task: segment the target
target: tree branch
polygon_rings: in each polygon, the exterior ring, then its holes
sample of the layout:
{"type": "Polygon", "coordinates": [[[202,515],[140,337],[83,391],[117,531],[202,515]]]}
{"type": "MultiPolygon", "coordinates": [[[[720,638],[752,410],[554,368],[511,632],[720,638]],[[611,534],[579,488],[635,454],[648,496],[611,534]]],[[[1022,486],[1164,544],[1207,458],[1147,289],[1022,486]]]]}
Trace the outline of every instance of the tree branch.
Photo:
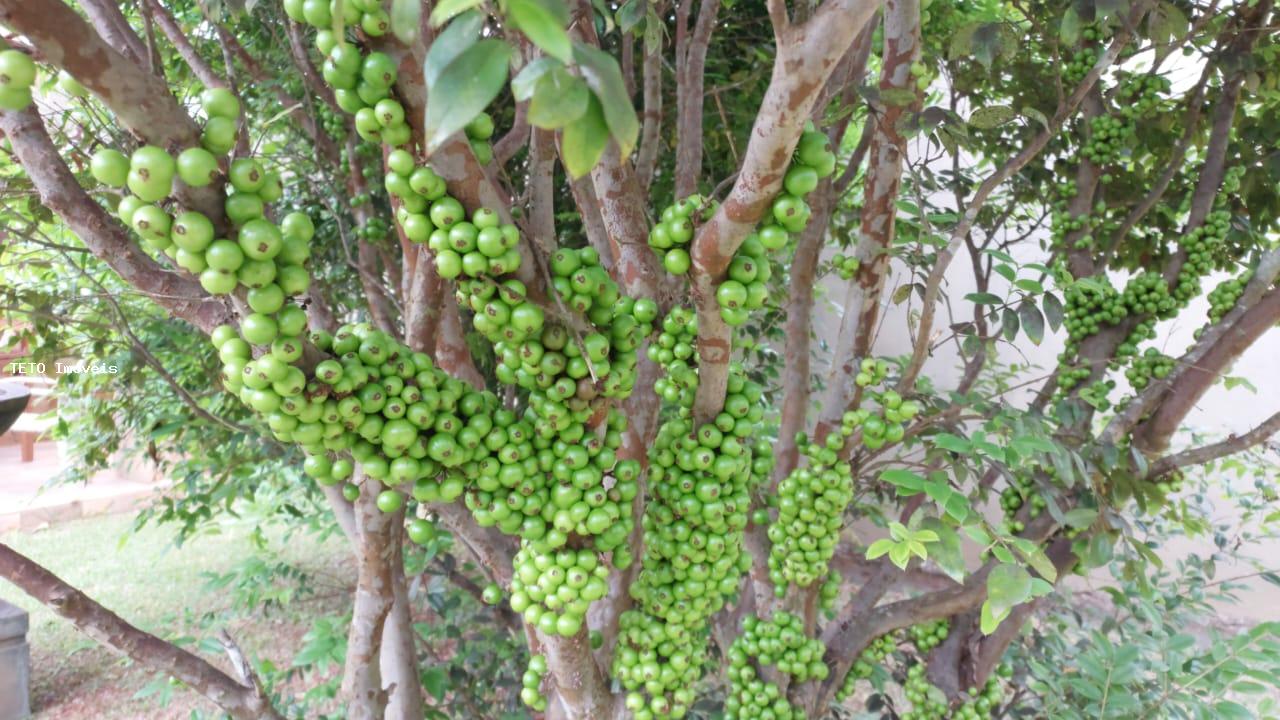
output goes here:
{"type": "Polygon", "coordinates": [[[246,684],[237,681],[202,658],[135,627],[43,567],[0,542],[0,575],[61,616],[69,620],[86,635],[147,667],[173,676],[213,702],[236,720],[282,719],[252,679],[246,684]]]}
{"type": "MultiPolygon", "coordinates": [[[[678,49],[677,80],[677,138],[674,196],[680,199],[696,192],[701,171],[703,148],[703,110],[706,57],[720,4],[719,0],[702,0],[693,32],[684,45],[682,54],[678,49]]],[[[681,9],[687,15],[687,9],[692,0],[682,0],[681,9]]]]}

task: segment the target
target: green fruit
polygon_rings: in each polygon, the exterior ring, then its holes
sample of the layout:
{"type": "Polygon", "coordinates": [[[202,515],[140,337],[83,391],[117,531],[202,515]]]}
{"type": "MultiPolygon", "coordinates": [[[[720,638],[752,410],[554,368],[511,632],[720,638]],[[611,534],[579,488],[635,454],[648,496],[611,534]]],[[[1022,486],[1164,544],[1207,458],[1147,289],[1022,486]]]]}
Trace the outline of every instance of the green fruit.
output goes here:
{"type": "Polygon", "coordinates": [[[470,121],[465,128],[465,133],[469,139],[477,141],[485,141],[491,138],[495,130],[495,126],[491,116],[488,113],[482,112],[470,121]]]}
{"type": "Polygon", "coordinates": [[[254,160],[250,158],[238,158],[230,164],[229,177],[232,185],[237,191],[247,193],[254,193],[261,189],[265,180],[265,175],[260,165],[254,160]]]}
{"type": "Polygon", "coordinates": [[[487,604],[492,605],[496,605],[501,602],[502,596],[500,587],[495,584],[491,583],[486,586],[482,592],[482,600],[487,604]]]}
{"type": "Polygon", "coordinates": [[[215,232],[212,223],[201,213],[193,211],[187,211],[174,218],[171,228],[170,235],[173,242],[179,249],[189,252],[203,252],[213,241],[215,232]]]}
{"type": "Polygon", "coordinates": [[[202,132],[201,141],[202,147],[217,156],[222,156],[230,152],[235,145],[238,129],[236,120],[223,117],[211,117],[207,121],[202,132]]]}
{"type": "Polygon", "coordinates": [[[386,33],[390,25],[390,19],[387,13],[380,9],[375,10],[375,11],[364,13],[360,21],[361,28],[365,33],[371,37],[380,37],[386,33]]]}
{"type": "Polygon", "coordinates": [[[305,17],[303,13],[304,0],[284,0],[283,6],[285,12],[288,17],[296,22],[305,22],[305,17]]]}
{"type": "Polygon", "coordinates": [[[11,111],[20,111],[25,109],[30,106],[33,101],[33,97],[29,88],[5,87],[0,87],[0,109],[11,111]]]}
{"type": "Polygon", "coordinates": [[[254,193],[234,192],[224,201],[224,208],[228,218],[234,225],[242,225],[255,218],[260,218],[264,213],[264,205],[261,199],[254,193]]]}
{"type": "Polygon", "coordinates": [[[735,309],[741,308],[746,303],[748,295],[747,289],[742,283],[735,280],[727,280],[718,287],[716,294],[717,301],[722,308],[735,309]]]}
{"type": "Polygon", "coordinates": [[[332,21],[329,0],[305,0],[302,7],[303,16],[306,22],[314,27],[323,29],[329,27],[332,21]]]}
{"type": "Polygon", "coordinates": [[[241,325],[241,333],[245,340],[253,345],[263,346],[270,345],[276,338],[278,334],[278,327],[276,321],[271,317],[258,313],[253,313],[244,318],[241,325]]]}
{"type": "Polygon", "coordinates": [[[279,265],[277,271],[276,282],[287,296],[292,297],[301,295],[306,292],[310,284],[310,274],[301,265],[279,265]]]}
{"type": "Polygon", "coordinates": [[[784,180],[784,186],[787,193],[797,196],[803,196],[813,191],[819,182],[818,173],[811,167],[800,165],[794,165],[788,171],[784,180]]]}
{"type": "Polygon", "coordinates": [[[448,229],[461,220],[465,219],[465,212],[462,206],[456,199],[446,196],[432,203],[429,215],[432,222],[437,228],[448,229]]]}
{"type": "Polygon", "coordinates": [[[414,173],[414,160],[412,154],[403,150],[394,150],[387,155],[386,161],[387,167],[390,171],[403,176],[408,176],[414,173]]]}
{"type": "Polygon", "coordinates": [[[404,503],[404,497],[398,492],[394,490],[385,490],[379,494],[376,500],[377,507],[384,513],[393,513],[401,509],[404,503]]]}
{"type": "Polygon", "coordinates": [[[268,260],[260,260],[246,259],[237,272],[239,282],[249,288],[257,288],[265,286],[275,280],[277,272],[275,262],[268,260]]]}
{"type": "Polygon", "coordinates": [[[211,243],[205,251],[205,261],[211,269],[234,273],[244,264],[244,254],[239,245],[229,240],[219,239],[211,243]]]}
{"type": "Polygon", "coordinates": [[[304,241],[309,241],[313,238],[315,231],[314,225],[309,216],[301,212],[291,212],[283,218],[280,225],[280,229],[285,237],[294,237],[299,238],[304,241]]]}
{"type": "Polygon", "coordinates": [[[214,87],[204,90],[201,94],[201,102],[206,115],[211,118],[218,117],[236,119],[240,113],[240,103],[234,93],[227,89],[214,87]]]}
{"type": "Polygon", "coordinates": [[[121,199],[117,207],[117,217],[124,223],[131,226],[133,214],[146,203],[136,196],[129,195],[121,199]]]}
{"type": "Polygon", "coordinates": [[[274,314],[284,306],[285,292],[277,284],[269,284],[259,288],[252,289],[247,292],[246,299],[248,305],[255,313],[274,314]]]}
{"type": "Polygon", "coordinates": [[[166,212],[158,207],[148,204],[139,208],[132,216],[132,225],[135,231],[145,240],[156,247],[163,248],[171,244],[169,237],[172,220],[166,212]]]}
{"type": "Polygon", "coordinates": [[[107,186],[116,188],[123,187],[126,183],[130,167],[130,162],[124,154],[112,148],[102,148],[92,156],[90,166],[91,173],[95,179],[107,186]]]}
{"type": "Polygon", "coordinates": [[[666,270],[674,275],[683,275],[687,273],[691,266],[691,260],[687,251],[682,248],[674,248],[667,251],[663,258],[663,264],[666,270]]]}
{"type": "Polygon", "coordinates": [[[436,264],[437,272],[443,279],[453,279],[458,277],[462,272],[462,258],[455,252],[448,249],[440,250],[436,255],[436,264]]]}
{"type": "Polygon", "coordinates": [[[411,541],[419,545],[424,545],[432,541],[436,535],[435,530],[431,523],[421,518],[416,518],[408,524],[407,533],[411,541]]]}
{"type": "Polygon", "coordinates": [[[387,54],[379,52],[373,52],[366,55],[361,71],[361,76],[365,82],[376,87],[384,89],[391,87],[395,82],[397,73],[396,64],[387,54]]]}
{"type": "Polygon", "coordinates": [[[218,295],[227,295],[235,291],[238,283],[236,275],[232,272],[208,268],[200,273],[199,282],[204,289],[211,294],[218,295]]]}
{"type": "Polygon", "coordinates": [[[191,147],[180,153],[177,159],[177,173],[182,182],[192,187],[203,187],[208,185],[216,179],[219,171],[217,160],[213,154],[204,148],[191,147]]]}
{"type": "Polygon", "coordinates": [[[238,241],[241,248],[247,257],[256,260],[269,260],[277,256],[281,249],[283,239],[279,230],[275,224],[264,218],[256,218],[245,223],[239,230],[238,241]]]}
{"type": "Polygon", "coordinates": [[[816,167],[823,163],[826,155],[830,153],[829,146],[829,140],[825,134],[813,131],[806,131],[802,136],[797,149],[797,159],[805,165],[816,167]]]}
{"type": "Polygon", "coordinates": [[[307,318],[304,310],[296,305],[289,304],[283,307],[277,314],[277,323],[281,334],[289,336],[301,336],[307,328],[307,318]]]}
{"type": "Polygon", "coordinates": [[[161,148],[149,145],[138,148],[130,158],[130,171],[126,182],[133,193],[147,202],[158,202],[169,194],[176,167],[174,159],[161,148]]]}
{"type": "Polygon", "coordinates": [[[34,83],[36,75],[36,64],[27,54],[10,49],[0,52],[0,87],[7,89],[27,89],[34,83]]]}
{"type": "MultiPolygon", "coordinates": [[[[334,90],[335,101],[342,110],[350,114],[354,114],[365,107],[366,105],[356,92],[350,89],[340,87],[334,90]]],[[[354,76],[352,76],[352,82],[354,82],[354,76]]]]}
{"type": "Polygon", "coordinates": [[[278,174],[273,172],[267,172],[264,177],[263,185],[257,192],[258,196],[265,203],[272,203],[279,200],[283,195],[283,188],[278,174]]]}

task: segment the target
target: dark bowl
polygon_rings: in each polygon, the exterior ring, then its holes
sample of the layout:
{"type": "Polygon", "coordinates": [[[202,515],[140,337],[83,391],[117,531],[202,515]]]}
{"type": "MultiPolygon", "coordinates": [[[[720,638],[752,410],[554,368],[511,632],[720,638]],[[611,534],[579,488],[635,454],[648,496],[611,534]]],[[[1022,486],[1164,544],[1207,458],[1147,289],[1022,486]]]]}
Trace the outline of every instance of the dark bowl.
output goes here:
{"type": "Polygon", "coordinates": [[[16,382],[0,382],[0,434],[7,431],[25,410],[30,399],[30,392],[26,387],[16,382]]]}

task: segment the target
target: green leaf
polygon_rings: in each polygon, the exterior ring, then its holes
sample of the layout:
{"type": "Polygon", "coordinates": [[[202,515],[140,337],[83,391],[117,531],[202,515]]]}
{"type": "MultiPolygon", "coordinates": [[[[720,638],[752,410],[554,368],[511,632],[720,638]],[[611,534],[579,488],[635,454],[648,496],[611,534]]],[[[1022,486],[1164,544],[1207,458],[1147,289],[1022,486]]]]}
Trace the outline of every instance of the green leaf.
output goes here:
{"type": "Polygon", "coordinates": [[[428,99],[424,131],[427,141],[427,151],[432,152],[451,136],[462,129],[489,105],[503,88],[507,78],[511,49],[504,41],[485,38],[465,50],[446,66],[434,83],[428,86],[428,99]]]}
{"type": "Polygon", "coordinates": [[[900,489],[900,495],[904,490],[912,494],[916,494],[923,490],[925,481],[923,477],[911,471],[899,468],[892,468],[884,471],[880,476],[880,480],[894,485],[900,489]]]}
{"type": "Polygon", "coordinates": [[[429,668],[421,673],[421,680],[423,685],[432,696],[438,701],[442,701],[445,695],[448,685],[448,676],[445,668],[438,666],[434,666],[429,668]]]}
{"type": "Polygon", "coordinates": [[[1002,313],[1002,331],[1004,336],[1007,341],[1012,342],[1017,336],[1020,326],[1019,318],[1016,312],[1011,308],[1005,307],[1002,313]]]}
{"type": "Polygon", "coordinates": [[[1016,118],[1016,112],[1010,106],[997,105],[984,107],[973,111],[970,115],[968,122],[970,126],[980,129],[991,129],[1007,123],[1016,118]]]}
{"type": "Polygon", "coordinates": [[[911,555],[910,546],[906,543],[896,544],[889,550],[889,557],[892,563],[900,569],[905,570],[910,561],[911,555]]]}
{"type": "Polygon", "coordinates": [[[421,0],[393,0],[390,13],[391,27],[394,34],[399,41],[406,45],[411,45],[417,41],[419,33],[422,5],[421,0]]]}
{"type": "Polygon", "coordinates": [[[1082,27],[1081,18],[1073,7],[1068,7],[1063,17],[1059,31],[1059,38],[1064,45],[1072,46],[1078,41],[1082,27]]]}
{"type": "Polygon", "coordinates": [[[1022,566],[1010,564],[1000,564],[993,569],[987,579],[987,603],[991,606],[993,615],[1006,615],[1012,608],[1028,599],[1031,589],[1031,576],[1022,566]]]}
{"type": "Polygon", "coordinates": [[[591,96],[586,84],[563,68],[555,68],[542,74],[535,87],[533,96],[528,108],[528,121],[536,127],[547,129],[559,129],[581,117],[587,110],[591,96]]]}
{"type": "Polygon", "coordinates": [[[980,629],[986,635],[990,635],[1009,614],[1009,609],[998,613],[994,611],[989,600],[982,604],[980,615],[980,629]]]}
{"type": "Polygon", "coordinates": [[[943,508],[947,515],[959,523],[967,519],[970,509],[969,502],[965,495],[958,493],[954,493],[944,504],[943,508]]]}
{"type": "Polygon", "coordinates": [[[447,22],[452,18],[480,5],[483,0],[441,0],[434,7],[430,16],[431,27],[438,27],[447,22]]]}
{"type": "Polygon", "coordinates": [[[569,13],[562,0],[507,0],[507,13],[510,20],[526,37],[550,56],[568,62],[572,59],[573,47],[565,28],[569,20],[569,13]]]}
{"type": "Polygon", "coordinates": [[[611,55],[582,43],[575,43],[574,48],[574,57],[587,83],[601,104],[608,129],[618,144],[623,158],[630,155],[637,141],[640,127],[633,103],[627,92],[623,76],[617,62],[611,55]]]}
{"type": "Polygon", "coordinates": [[[1054,293],[1046,293],[1042,298],[1042,309],[1050,327],[1054,332],[1058,331],[1062,324],[1064,317],[1064,309],[1060,299],[1054,293]]]}
{"type": "Polygon", "coordinates": [[[936,518],[926,518],[922,523],[922,527],[931,531],[938,537],[937,541],[931,544],[930,555],[935,564],[952,579],[958,583],[963,582],[966,573],[966,569],[959,535],[951,528],[936,518]]]}
{"type": "Polygon", "coordinates": [[[888,553],[896,544],[892,539],[886,538],[875,541],[867,550],[866,555],[868,560],[874,560],[888,553]]]}
{"type": "Polygon", "coordinates": [[[991,305],[998,305],[1003,304],[1004,300],[1000,296],[987,292],[976,292],[965,295],[965,299],[976,304],[991,305]]]}
{"type": "Polygon", "coordinates": [[[1020,305],[1018,312],[1022,328],[1033,344],[1038,346],[1042,342],[1044,335],[1044,319],[1038,307],[1032,302],[1027,301],[1020,305]]]}
{"type": "Polygon", "coordinates": [[[1253,713],[1244,706],[1232,701],[1224,701],[1219,702],[1214,705],[1215,717],[1230,720],[1240,719],[1241,720],[1251,720],[1255,717],[1253,713]]]}
{"type": "Polygon", "coordinates": [[[937,447],[961,454],[968,454],[971,450],[971,445],[966,439],[949,433],[939,433],[936,435],[932,436],[933,444],[937,447]]]}
{"type": "Polygon", "coordinates": [[[1023,278],[1014,282],[1015,286],[1027,292],[1035,294],[1039,294],[1044,292],[1044,288],[1042,284],[1035,280],[1023,278]]]}
{"type": "Polygon", "coordinates": [[[562,158],[567,172],[575,179],[588,173],[602,155],[608,143],[609,132],[599,100],[593,95],[589,100],[588,109],[581,117],[565,126],[562,132],[562,158]]]}
{"type": "Polygon", "coordinates": [[[1047,130],[1049,129],[1049,123],[1047,118],[1044,113],[1033,107],[1026,106],[1021,109],[1021,114],[1025,117],[1032,119],[1036,121],[1047,130]]]}
{"type": "Polygon", "coordinates": [[[1040,548],[1035,548],[1028,552],[1022,552],[1023,557],[1032,568],[1042,577],[1051,583],[1056,581],[1057,575],[1057,570],[1053,564],[1040,548]]]}
{"type": "Polygon", "coordinates": [[[1085,529],[1091,526],[1097,518],[1097,510],[1090,508],[1075,508],[1065,513],[1064,521],[1067,526],[1077,529],[1085,529]]]}
{"type": "Polygon", "coordinates": [[[485,19],[479,12],[469,12],[454,21],[433,41],[424,61],[424,82],[428,88],[434,85],[447,66],[461,54],[477,42],[485,19]]]}
{"type": "Polygon", "coordinates": [[[629,0],[620,6],[615,16],[619,29],[624,33],[629,33],[646,19],[649,2],[642,0],[629,0]]]}
{"type": "Polygon", "coordinates": [[[551,70],[564,67],[563,63],[553,58],[545,57],[539,57],[526,65],[511,81],[511,88],[514,99],[518,102],[525,102],[530,100],[534,94],[537,82],[543,75],[551,70]]]}

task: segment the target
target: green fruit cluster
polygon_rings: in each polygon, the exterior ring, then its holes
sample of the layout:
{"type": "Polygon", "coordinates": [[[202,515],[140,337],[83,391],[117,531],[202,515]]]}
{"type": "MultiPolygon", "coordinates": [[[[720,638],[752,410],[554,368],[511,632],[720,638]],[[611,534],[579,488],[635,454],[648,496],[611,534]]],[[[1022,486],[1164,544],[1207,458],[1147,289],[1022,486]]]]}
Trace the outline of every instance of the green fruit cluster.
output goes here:
{"type": "Polygon", "coordinates": [[[355,128],[360,137],[368,141],[380,141],[392,147],[403,146],[411,141],[412,132],[405,118],[405,110],[402,104],[392,96],[391,89],[397,78],[397,64],[388,54],[375,51],[366,53],[345,38],[334,34],[335,12],[341,12],[341,25],[346,28],[358,28],[367,37],[375,38],[384,35],[390,29],[390,19],[379,0],[285,0],[284,9],[291,19],[316,27],[315,46],[324,60],[321,67],[322,78],[333,88],[335,102],[344,111],[353,115],[355,128]]]}
{"type": "Polygon", "coordinates": [[[605,596],[608,590],[609,567],[600,561],[596,551],[587,549],[577,550],[562,548],[552,553],[540,552],[535,549],[537,542],[526,539],[527,544],[516,553],[513,566],[515,570],[511,584],[511,608],[521,614],[527,623],[549,636],[571,637],[579,632],[586,622],[586,613],[590,603],[605,596]]]}
{"type": "Polygon", "coordinates": [[[1142,355],[1134,358],[1131,367],[1124,372],[1134,390],[1142,390],[1154,379],[1161,379],[1165,377],[1173,370],[1175,363],[1173,358],[1162,353],[1155,348],[1148,348],[1142,355]]]}
{"type": "Polygon", "coordinates": [[[527,669],[522,677],[522,688],[520,694],[522,702],[537,712],[544,712],[547,707],[547,700],[541,691],[541,685],[547,671],[547,665],[544,655],[536,654],[531,656],[527,669]]]}
{"type": "Polygon", "coordinates": [[[884,634],[874,639],[854,662],[834,696],[837,701],[842,702],[851,696],[855,690],[858,681],[870,679],[877,668],[883,665],[885,660],[897,649],[897,645],[892,634],[884,634]]]}
{"type": "MultiPolygon", "coordinates": [[[[220,157],[226,155],[235,147],[239,130],[240,103],[236,95],[226,88],[209,88],[201,93],[201,103],[206,115],[206,121],[201,133],[201,148],[214,156],[220,157]]],[[[188,174],[194,178],[210,177],[213,171],[208,168],[209,156],[189,149],[183,153],[187,155],[188,174]]],[[[194,186],[208,185],[208,181],[188,182],[184,173],[183,181],[194,186]]],[[[183,167],[182,156],[179,156],[179,167],[183,167]]]]}
{"type": "Polygon", "coordinates": [[[1119,117],[1103,115],[1091,118],[1089,139],[1081,148],[1081,154],[1096,165],[1109,165],[1119,161],[1125,148],[1135,139],[1135,127],[1133,123],[1119,117]]]}
{"type": "Polygon", "coordinates": [[[822,585],[820,586],[819,597],[820,608],[829,618],[833,616],[836,604],[839,598],[843,580],[842,574],[838,571],[832,569],[825,577],[822,585]]]}
{"type": "Polygon", "coordinates": [[[642,520],[646,539],[641,571],[629,590],[637,606],[621,616],[619,649],[615,655],[613,674],[628,692],[627,703],[638,720],[684,716],[695,697],[692,689],[707,658],[707,622],[739,587],[741,575],[750,567],[751,558],[741,547],[750,503],[749,488],[769,473],[773,465],[772,450],[767,442],[746,443],[762,418],[762,387],[745,379],[741,368],[733,365],[730,372],[725,409],[711,422],[698,426],[689,417],[688,408],[661,426],[649,454],[648,486],[652,492],[642,520]]]}
{"type": "Polygon", "coordinates": [[[935,621],[915,624],[908,628],[908,636],[919,653],[924,654],[941,644],[948,636],[950,627],[948,620],[940,619],[935,621]]]}
{"type": "Polygon", "coordinates": [[[842,433],[852,434],[853,429],[861,428],[862,433],[861,438],[862,443],[868,450],[878,450],[886,445],[901,442],[905,435],[905,423],[917,416],[921,410],[919,403],[913,400],[904,400],[895,390],[887,390],[872,395],[879,405],[878,413],[864,407],[847,412],[842,419],[842,433]]]}
{"type": "Polygon", "coordinates": [[[1069,56],[1061,70],[1065,87],[1072,87],[1080,83],[1101,57],[1103,53],[1103,49],[1098,43],[1106,38],[1102,29],[1096,26],[1089,26],[1081,30],[1081,38],[1086,45],[1075,49],[1073,53],[1069,56]]]}
{"type": "Polygon", "coordinates": [[[768,296],[767,282],[773,273],[760,234],[752,234],[746,238],[731,261],[727,272],[728,276],[717,288],[716,297],[721,318],[729,327],[745,324],[751,311],[762,308],[768,296]]]}
{"type": "Polygon", "coordinates": [[[844,280],[851,280],[856,274],[860,268],[860,260],[854,256],[848,256],[841,254],[836,254],[832,260],[832,266],[840,277],[844,280]]]}
{"type": "Polygon", "coordinates": [[[664,401],[686,408],[691,408],[694,402],[698,380],[695,359],[698,325],[696,314],[690,309],[676,306],[662,320],[660,334],[646,348],[647,357],[665,370],[664,375],[655,381],[654,390],[664,401]]]}
{"type": "Polygon", "coordinates": [[[1253,268],[1247,268],[1240,275],[1222,282],[1209,293],[1208,298],[1210,306],[1208,314],[1210,324],[1216,323],[1235,307],[1236,303],[1253,277],[1254,272],[1253,268]]]}
{"type": "Polygon", "coordinates": [[[0,52],[0,109],[11,111],[20,111],[30,106],[33,100],[31,90],[36,78],[37,68],[30,56],[17,50],[7,49],[0,52]]]}
{"type": "Polygon", "coordinates": [[[845,436],[840,433],[830,433],[825,446],[811,443],[801,434],[796,439],[798,447],[809,460],[808,467],[798,467],[779,483],[777,489],[777,520],[768,526],[767,532],[771,545],[768,561],[770,579],[779,598],[784,597],[791,583],[806,588],[825,575],[843,526],[844,513],[853,495],[852,469],[848,463],[839,461],[835,453],[843,446],[845,436]]]}
{"type": "Polygon", "coordinates": [[[649,232],[648,243],[660,256],[667,271],[674,275],[685,275],[691,267],[691,259],[687,247],[693,239],[697,225],[709,219],[716,211],[718,204],[695,193],[663,209],[660,215],[660,220],[649,232]]]}
{"type": "MultiPolygon", "coordinates": [[[[908,668],[907,676],[902,686],[905,698],[913,705],[912,709],[901,714],[902,720],[990,720],[999,708],[1003,695],[999,674],[990,678],[983,688],[970,688],[967,693],[969,699],[954,708],[949,707],[944,694],[927,680],[925,664],[919,663],[908,668]]],[[[1012,674],[1005,666],[1001,671],[1012,674]]]]}
{"type": "Polygon", "coordinates": [[[483,166],[489,165],[493,158],[493,150],[490,142],[495,130],[495,126],[491,116],[487,113],[482,112],[465,126],[464,132],[468,139],[471,148],[478,162],[483,166]]]}
{"type": "Polygon", "coordinates": [[[729,669],[727,673],[730,685],[725,701],[725,720],[753,720],[772,717],[778,720],[799,720],[805,717],[804,713],[790,704],[775,684],[762,680],[758,674],[756,666],[775,666],[780,672],[790,675],[797,682],[826,679],[829,671],[822,659],[825,649],[823,642],[806,636],[803,619],[786,612],[776,612],[769,621],[750,616],[743,621],[743,633],[736,638],[728,653],[729,669]]]}

